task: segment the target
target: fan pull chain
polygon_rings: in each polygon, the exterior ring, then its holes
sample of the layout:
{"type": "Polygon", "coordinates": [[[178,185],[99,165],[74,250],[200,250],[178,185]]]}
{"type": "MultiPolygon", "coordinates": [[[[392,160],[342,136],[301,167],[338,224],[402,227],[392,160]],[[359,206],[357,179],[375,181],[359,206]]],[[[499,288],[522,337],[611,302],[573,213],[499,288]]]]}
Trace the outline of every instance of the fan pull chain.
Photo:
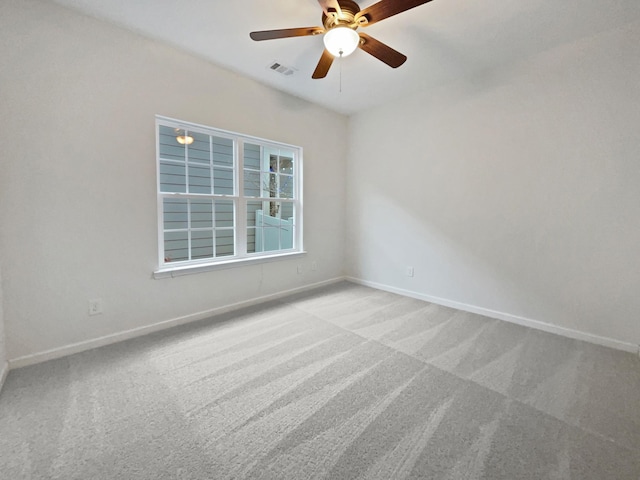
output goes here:
{"type": "Polygon", "coordinates": [[[342,64],[343,52],[341,49],[339,52],[339,93],[343,92],[342,91],[342,64]]]}

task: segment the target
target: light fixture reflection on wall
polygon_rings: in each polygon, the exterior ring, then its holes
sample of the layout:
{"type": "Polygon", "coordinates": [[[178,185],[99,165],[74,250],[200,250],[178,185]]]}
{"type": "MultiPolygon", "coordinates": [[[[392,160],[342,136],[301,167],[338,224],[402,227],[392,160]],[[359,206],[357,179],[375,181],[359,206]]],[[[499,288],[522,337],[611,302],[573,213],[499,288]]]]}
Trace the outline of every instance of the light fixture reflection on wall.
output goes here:
{"type": "Polygon", "coordinates": [[[191,136],[186,134],[186,131],[183,131],[179,129],[176,129],[176,140],[179,144],[184,145],[191,145],[194,141],[194,137],[191,136]]]}
{"type": "Polygon", "coordinates": [[[344,26],[338,26],[326,32],[323,39],[325,46],[328,52],[335,57],[345,57],[354,52],[360,42],[360,38],[357,32],[351,28],[344,26]]]}

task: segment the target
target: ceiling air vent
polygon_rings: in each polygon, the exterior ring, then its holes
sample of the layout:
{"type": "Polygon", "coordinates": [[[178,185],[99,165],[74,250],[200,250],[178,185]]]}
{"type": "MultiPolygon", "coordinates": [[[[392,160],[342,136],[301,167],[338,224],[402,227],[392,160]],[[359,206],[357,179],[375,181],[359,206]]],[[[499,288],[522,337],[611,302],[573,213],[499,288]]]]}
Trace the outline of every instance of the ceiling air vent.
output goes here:
{"type": "Polygon", "coordinates": [[[297,70],[291,67],[286,66],[282,64],[279,62],[274,61],[269,64],[268,67],[271,70],[285,76],[289,76],[295,73],[297,70]]]}

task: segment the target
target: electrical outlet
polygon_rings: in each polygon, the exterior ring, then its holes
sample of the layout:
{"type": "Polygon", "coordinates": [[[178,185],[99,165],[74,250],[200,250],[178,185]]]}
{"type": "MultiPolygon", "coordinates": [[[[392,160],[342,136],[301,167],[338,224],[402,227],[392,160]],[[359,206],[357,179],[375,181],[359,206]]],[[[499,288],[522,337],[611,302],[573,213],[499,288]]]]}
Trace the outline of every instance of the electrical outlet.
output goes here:
{"type": "Polygon", "coordinates": [[[89,304],[88,313],[90,316],[102,314],[103,312],[102,299],[92,299],[94,300],[89,300],[89,304]]]}
{"type": "Polygon", "coordinates": [[[311,269],[312,271],[316,271],[317,269],[317,263],[316,261],[312,261],[311,264],[311,269]]]}
{"type": "Polygon", "coordinates": [[[409,265],[406,269],[406,275],[409,277],[413,277],[414,275],[414,268],[410,266],[409,265]]]}

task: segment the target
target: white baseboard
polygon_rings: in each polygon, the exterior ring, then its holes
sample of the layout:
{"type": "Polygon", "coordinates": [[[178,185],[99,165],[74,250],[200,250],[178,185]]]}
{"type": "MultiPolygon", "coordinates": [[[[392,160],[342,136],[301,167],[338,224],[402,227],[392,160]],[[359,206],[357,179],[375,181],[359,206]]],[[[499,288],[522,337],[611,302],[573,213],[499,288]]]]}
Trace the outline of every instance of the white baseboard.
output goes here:
{"type": "Polygon", "coordinates": [[[1,391],[7,377],[9,370],[9,364],[8,362],[4,362],[4,363],[0,368],[0,393],[1,391]]]}
{"type": "Polygon", "coordinates": [[[413,298],[448,307],[497,319],[570,338],[584,341],[640,355],[640,346],[635,344],[600,336],[523,317],[463,303],[419,293],[378,283],[351,277],[346,277],[348,281],[373,288],[413,298]]]}
{"type": "Polygon", "coordinates": [[[27,366],[63,357],[77,353],[145,335],[173,327],[193,322],[243,308],[278,299],[297,293],[303,292],[346,280],[345,276],[332,279],[248,300],[203,311],[141,327],[136,328],[60,347],[19,357],[9,360],[9,367],[13,369],[27,366]]]}

